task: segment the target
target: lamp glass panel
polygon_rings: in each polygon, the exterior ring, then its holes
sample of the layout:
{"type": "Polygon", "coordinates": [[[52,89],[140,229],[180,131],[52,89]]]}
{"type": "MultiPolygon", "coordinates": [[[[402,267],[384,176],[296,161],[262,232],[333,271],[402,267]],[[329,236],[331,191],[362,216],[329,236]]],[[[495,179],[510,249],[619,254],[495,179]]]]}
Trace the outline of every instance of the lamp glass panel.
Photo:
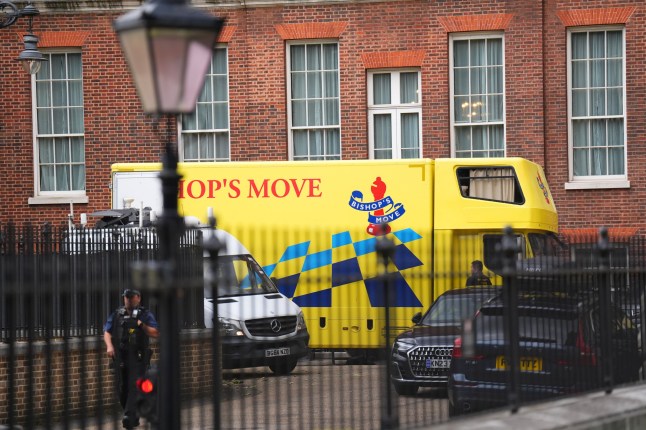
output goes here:
{"type": "Polygon", "coordinates": [[[146,28],[123,31],[119,33],[120,42],[131,71],[134,80],[145,112],[156,112],[157,105],[155,89],[154,70],[148,43],[148,33],[146,28]]]}

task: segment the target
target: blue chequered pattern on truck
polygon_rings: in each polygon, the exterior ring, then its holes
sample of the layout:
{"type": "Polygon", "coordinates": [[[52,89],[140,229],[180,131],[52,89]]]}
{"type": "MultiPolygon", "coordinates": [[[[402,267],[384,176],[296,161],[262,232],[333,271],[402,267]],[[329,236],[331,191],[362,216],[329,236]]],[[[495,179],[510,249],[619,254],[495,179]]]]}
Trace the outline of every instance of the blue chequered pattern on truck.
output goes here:
{"type": "MultiPolygon", "coordinates": [[[[384,285],[383,278],[376,276],[365,278],[361,268],[362,258],[368,256],[375,257],[377,238],[373,237],[354,242],[349,231],[332,234],[330,242],[331,249],[309,253],[310,241],[301,242],[287,247],[278,262],[264,267],[270,277],[280,266],[290,264],[291,269],[301,268],[294,273],[277,279],[277,286],[280,292],[291,299],[301,307],[332,307],[332,289],[354,283],[364,286],[372,307],[384,307],[384,285]],[[299,294],[298,284],[302,274],[319,269],[331,270],[331,282],[318,291],[299,294]],[[345,253],[334,252],[341,248],[345,249],[345,253]]],[[[395,244],[395,249],[389,274],[395,293],[391,300],[391,307],[420,307],[421,303],[401,272],[405,270],[424,265],[406,245],[409,243],[423,238],[410,228],[391,233],[395,244]]]]}

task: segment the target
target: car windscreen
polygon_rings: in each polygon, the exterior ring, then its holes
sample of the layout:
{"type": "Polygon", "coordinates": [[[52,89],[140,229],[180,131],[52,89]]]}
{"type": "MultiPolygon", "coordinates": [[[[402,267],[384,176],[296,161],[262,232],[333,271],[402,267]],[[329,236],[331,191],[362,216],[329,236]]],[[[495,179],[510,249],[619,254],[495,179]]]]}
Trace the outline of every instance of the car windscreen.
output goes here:
{"type": "MultiPolygon", "coordinates": [[[[521,312],[518,318],[519,341],[524,342],[534,342],[552,344],[556,346],[575,345],[578,328],[578,319],[576,313],[535,309],[537,312],[521,312]]],[[[501,308],[495,308],[496,312],[488,312],[483,308],[475,319],[476,342],[486,342],[501,343],[505,340],[504,322],[501,308]]]]}
{"type": "MultiPolygon", "coordinates": [[[[213,271],[216,276],[218,297],[274,293],[278,292],[275,286],[255,260],[249,255],[236,255],[232,256],[222,256],[218,257],[216,269],[213,271]]],[[[205,288],[205,299],[212,299],[211,288],[205,288]]]]}
{"type": "Polygon", "coordinates": [[[493,296],[493,293],[488,293],[483,291],[482,293],[464,294],[448,295],[446,294],[439,297],[421,321],[421,325],[461,325],[464,320],[473,316],[480,305],[487,299],[493,296]]]}

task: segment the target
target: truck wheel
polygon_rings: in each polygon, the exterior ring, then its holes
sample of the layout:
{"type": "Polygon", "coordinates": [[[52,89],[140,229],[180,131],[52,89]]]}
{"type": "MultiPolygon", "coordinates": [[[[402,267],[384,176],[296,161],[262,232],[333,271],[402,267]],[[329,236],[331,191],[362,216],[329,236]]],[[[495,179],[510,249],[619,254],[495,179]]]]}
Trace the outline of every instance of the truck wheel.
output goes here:
{"type": "Polygon", "coordinates": [[[268,365],[270,369],[274,374],[279,375],[289,375],[295,368],[297,364],[297,359],[285,359],[287,360],[274,361],[268,365]]]}
{"type": "Polygon", "coordinates": [[[409,396],[415,395],[418,391],[418,386],[414,385],[393,384],[396,392],[400,395],[411,395],[409,396]]]}

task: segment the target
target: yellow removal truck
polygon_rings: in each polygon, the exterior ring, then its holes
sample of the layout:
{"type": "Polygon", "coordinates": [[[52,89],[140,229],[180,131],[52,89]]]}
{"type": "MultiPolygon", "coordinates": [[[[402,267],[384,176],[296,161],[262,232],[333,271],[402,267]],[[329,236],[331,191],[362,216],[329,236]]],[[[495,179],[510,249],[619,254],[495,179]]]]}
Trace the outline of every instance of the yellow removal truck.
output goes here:
{"type": "MultiPolygon", "coordinates": [[[[517,258],[528,258],[548,253],[557,229],[557,213],[543,170],[539,165],[521,158],[485,158],[479,159],[358,160],[354,161],[189,163],[180,163],[179,215],[196,218],[205,225],[210,207],[217,219],[217,227],[234,235],[249,249],[283,294],[292,300],[303,310],[310,335],[310,348],[357,349],[384,347],[385,336],[385,272],[389,278],[391,334],[410,325],[413,314],[428,308],[435,298],[446,290],[465,286],[472,260],[481,260],[493,283],[500,284],[501,255],[497,248],[505,226],[512,226],[521,250],[517,258]],[[394,252],[387,266],[380,263],[375,249],[383,231],[394,243],[394,252]]],[[[149,207],[159,214],[162,206],[158,164],[137,163],[112,165],[113,209],[129,204],[138,207],[149,207]]]]}

